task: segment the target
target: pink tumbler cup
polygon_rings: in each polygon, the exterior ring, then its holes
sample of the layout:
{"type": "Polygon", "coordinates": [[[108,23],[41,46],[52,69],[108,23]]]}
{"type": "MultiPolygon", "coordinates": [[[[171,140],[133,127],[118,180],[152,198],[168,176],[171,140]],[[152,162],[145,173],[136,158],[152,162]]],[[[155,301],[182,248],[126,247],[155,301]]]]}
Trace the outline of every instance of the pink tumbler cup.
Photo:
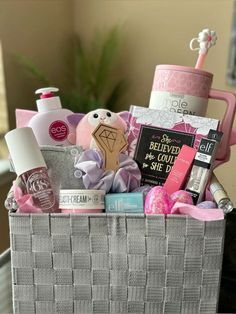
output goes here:
{"type": "Polygon", "coordinates": [[[224,133],[223,137],[217,157],[218,160],[225,160],[228,154],[233,123],[235,114],[236,104],[235,94],[211,88],[213,78],[213,74],[202,70],[189,67],[173,65],[157,65],[155,72],[152,90],[150,99],[149,108],[199,116],[205,116],[207,108],[208,98],[226,101],[227,107],[224,116],[218,129],[224,133]]]}

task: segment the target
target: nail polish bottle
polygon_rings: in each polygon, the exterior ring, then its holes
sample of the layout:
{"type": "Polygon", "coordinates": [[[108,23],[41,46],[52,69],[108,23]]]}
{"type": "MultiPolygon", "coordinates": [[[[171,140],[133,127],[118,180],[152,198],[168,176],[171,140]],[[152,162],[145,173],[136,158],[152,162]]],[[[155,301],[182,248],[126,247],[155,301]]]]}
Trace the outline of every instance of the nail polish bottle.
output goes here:
{"type": "Polygon", "coordinates": [[[33,204],[44,212],[54,212],[58,209],[58,205],[56,203],[55,197],[48,174],[46,165],[34,134],[30,127],[26,127],[22,128],[18,128],[11,131],[6,134],[5,138],[16,174],[20,177],[25,187],[25,191],[22,192],[25,194],[32,194],[33,204]]]}

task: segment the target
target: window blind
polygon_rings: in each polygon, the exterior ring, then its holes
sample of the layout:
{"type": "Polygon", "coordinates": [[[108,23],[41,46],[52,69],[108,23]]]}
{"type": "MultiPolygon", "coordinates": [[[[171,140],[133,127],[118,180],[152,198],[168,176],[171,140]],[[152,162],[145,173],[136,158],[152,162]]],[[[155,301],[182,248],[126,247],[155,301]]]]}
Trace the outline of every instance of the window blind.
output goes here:
{"type": "Polygon", "coordinates": [[[8,119],[7,106],[6,97],[5,82],[4,75],[3,58],[1,42],[0,43],[0,132],[1,138],[8,130],[8,119]]]}
{"type": "MultiPolygon", "coordinates": [[[[4,70],[3,57],[1,41],[0,42],[0,160],[2,159],[6,159],[8,155],[6,144],[4,138],[5,133],[7,132],[9,128],[8,119],[8,114],[6,96],[5,81],[4,74],[4,70]]],[[[1,166],[0,168],[0,174],[1,172],[1,166]]]]}

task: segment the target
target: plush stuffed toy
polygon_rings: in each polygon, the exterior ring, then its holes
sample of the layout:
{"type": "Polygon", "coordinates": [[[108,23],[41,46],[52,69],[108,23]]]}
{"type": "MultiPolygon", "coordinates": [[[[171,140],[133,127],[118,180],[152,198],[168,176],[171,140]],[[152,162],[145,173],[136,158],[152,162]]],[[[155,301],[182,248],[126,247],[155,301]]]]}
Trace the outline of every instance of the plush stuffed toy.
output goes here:
{"type": "Polygon", "coordinates": [[[129,112],[126,111],[118,113],[111,112],[110,110],[104,109],[98,109],[85,114],[78,113],[67,116],[69,123],[76,127],[76,133],[71,133],[68,135],[68,139],[71,144],[79,145],[86,149],[93,148],[97,147],[92,137],[92,133],[99,123],[104,123],[119,129],[125,132],[127,129],[127,125],[126,121],[128,120],[129,112]]]}

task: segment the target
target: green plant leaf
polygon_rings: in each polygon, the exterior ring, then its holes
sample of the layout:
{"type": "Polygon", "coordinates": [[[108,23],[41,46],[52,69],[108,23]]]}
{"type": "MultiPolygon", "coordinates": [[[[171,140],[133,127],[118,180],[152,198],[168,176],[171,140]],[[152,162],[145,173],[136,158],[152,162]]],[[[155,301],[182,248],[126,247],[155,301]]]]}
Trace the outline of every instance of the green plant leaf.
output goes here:
{"type": "Polygon", "coordinates": [[[97,99],[104,93],[104,91],[109,83],[110,80],[109,75],[111,71],[117,55],[120,40],[119,31],[118,27],[114,27],[109,33],[104,42],[102,45],[99,60],[98,59],[97,72],[95,77],[94,94],[94,98],[97,99]]]}
{"type": "Polygon", "coordinates": [[[127,85],[126,81],[122,80],[121,80],[117,83],[116,83],[111,92],[107,98],[104,104],[104,107],[107,108],[112,111],[116,111],[116,106],[121,97],[124,93],[127,87],[127,85]]]}
{"type": "Polygon", "coordinates": [[[75,90],[70,92],[64,93],[61,96],[62,103],[66,106],[65,107],[73,111],[74,112],[79,112],[86,113],[97,108],[101,108],[102,106],[102,102],[95,100],[86,96],[83,96],[79,94],[77,90],[75,90]]]}
{"type": "Polygon", "coordinates": [[[78,35],[75,39],[75,47],[74,51],[75,55],[75,83],[79,88],[81,93],[84,94],[91,94],[92,86],[92,77],[91,64],[87,54],[82,44],[82,42],[79,36],[78,35]]]}
{"type": "Polygon", "coordinates": [[[50,86],[50,81],[48,78],[30,59],[22,55],[16,54],[16,58],[18,62],[22,65],[28,74],[33,77],[37,80],[45,87],[50,86]]]}

